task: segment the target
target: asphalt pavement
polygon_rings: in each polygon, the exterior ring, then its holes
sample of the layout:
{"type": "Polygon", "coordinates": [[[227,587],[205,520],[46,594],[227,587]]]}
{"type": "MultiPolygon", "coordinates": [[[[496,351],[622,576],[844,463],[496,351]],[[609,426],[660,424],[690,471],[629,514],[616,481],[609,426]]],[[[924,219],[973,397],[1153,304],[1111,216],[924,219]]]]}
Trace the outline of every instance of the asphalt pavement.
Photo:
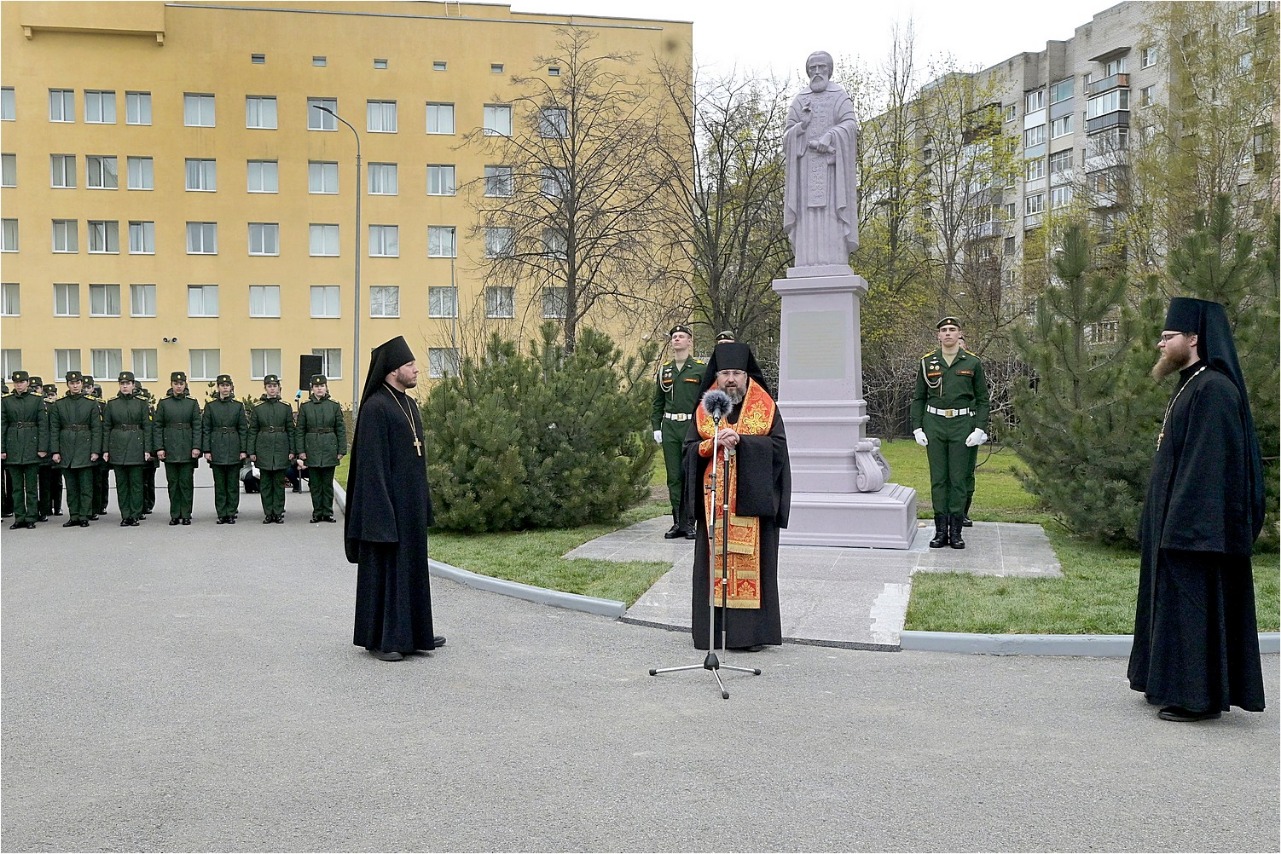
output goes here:
{"type": "MultiPolygon", "coordinates": [[[[761,668],[761,676],[726,672],[727,701],[706,670],[648,676],[649,668],[702,662],[686,634],[504,596],[438,577],[432,582],[436,629],[450,638],[445,648],[398,663],[379,662],[351,643],[355,570],[343,557],[340,525],[309,524],[309,495],[289,494],[285,525],[260,525],[257,496],[242,496],[240,524],[216,527],[208,488],[198,491],[194,526],[168,528],[163,507],[139,528],[120,528],[114,515],[86,529],[2,531],[0,848],[7,850],[458,850],[1278,851],[1281,734],[1275,709],[1196,724],[1163,723],[1125,681],[1124,662],[1110,658],[964,655],[790,644],[723,660],[761,668]]],[[[1278,697],[1278,656],[1263,658],[1268,696],[1278,697]]]]}

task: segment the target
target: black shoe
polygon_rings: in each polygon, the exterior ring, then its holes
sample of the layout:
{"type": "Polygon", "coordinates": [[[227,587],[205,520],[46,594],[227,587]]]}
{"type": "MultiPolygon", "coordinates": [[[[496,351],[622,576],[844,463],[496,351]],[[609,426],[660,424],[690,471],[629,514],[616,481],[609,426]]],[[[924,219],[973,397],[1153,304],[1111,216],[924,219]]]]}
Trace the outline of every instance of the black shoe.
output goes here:
{"type": "Polygon", "coordinates": [[[52,513],[53,516],[55,516],[59,517],[63,515],[62,511],[58,509],[55,509],[52,513]]]}
{"type": "Polygon", "coordinates": [[[96,521],[100,518],[98,513],[89,514],[88,521],[96,521]]]}
{"type": "Polygon", "coordinates": [[[696,527],[691,525],[684,529],[684,538],[687,540],[694,540],[697,538],[696,527]]]}
{"type": "Polygon", "coordinates": [[[80,525],[80,520],[70,519],[62,524],[62,528],[79,527],[80,525]]]}
{"type": "Polygon", "coordinates": [[[44,523],[48,521],[48,515],[41,514],[37,516],[36,522],[44,523]]]}
{"type": "Polygon", "coordinates": [[[78,523],[80,527],[85,528],[89,527],[89,520],[82,520],[78,523]]]}
{"type": "Polygon", "coordinates": [[[179,518],[175,517],[168,521],[169,526],[176,526],[180,524],[179,518]]]}
{"type": "Polygon", "coordinates": [[[443,647],[446,643],[446,638],[443,636],[434,636],[433,641],[433,648],[438,648],[443,647]]]}
{"type": "Polygon", "coordinates": [[[284,524],[283,514],[279,514],[275,516],[274,521],[277,524],[284,524]]]}
{"type": "Polygon", "coordinates": [[[185,526],[191,525],[191,519],[187,517],[183,517],[181,520],[181,524],[185,526]]]}
{"type": "Polygon", "coordinates": [[[224,516],[218,517],[217,524],[222,525],[228,523],[228,518],[224,516]]]}
{"type": "Polygon", "coordinates": [[[19,529],[27,527],[25,522],[16,521],[9,526],[10,531],[11,530],[19,529]]]}
{"type": "Polygon", "coordinates": [[[314,516],[310,519],[310,523],[317,523],[323,520],[320,517],[314,516]]]}
{"type": "Polygon", "coordinates": [[[948,546],[950,541],[949,526],[949,517],[945,514],[935,514],[935,536],[929,543],[929,548],[942,548],[948,546]]]}
{"type": "Polygon", "coordinates": [[[275,521],[273,515],[268,515],[263,518],[262,524],[271,524],[275,521]]]}
{"type": "Polygon", "coordinates": [[[669,530],[663,534],[665,540],[675,539],[684,536],[684,530],[679,524],[673,524],[669,530]]]}
{"type": "Polygon", "coordinates": [[[128,527],[132,524],[128,519],[122,519],[119,524],[119,526],[124,527],[128,527]]]}
{"type": "Polygon", "coordinates": [[[372,651],[372,653],[378,660],[391,662],[398,661],[402,661],[404,657],[402,653],[394,651],[372,651]]]}
{"type": "Polygon", "coordinates": [[[333,523],[337,521],[333,515],[327,515],[322,518],[324,522],[333,523]]]}
{"type": "Polygon", "coordinates": [[[1161,720],[1176,722],[1194,722],[1218,719],[1222,716],[1220,710],[1210,710],[1202,712],[1193,711],[1179,706],[1166,706],[1159,711],[1158,716],[1161,720]]]}
{"type": "Polygon", "coordinates": [[[950,519],[950,528],[949,533],[950,541],[949,543],[952,549],[964,549],[966,545],[963,539],[962,532],[962,524],[959,516],[952,516],[950,519]]]}
{"type": "Polygon", "coordinates": [[[227,517],[227,524],[236,524],[237,518],[235,515],[227,517]]]}

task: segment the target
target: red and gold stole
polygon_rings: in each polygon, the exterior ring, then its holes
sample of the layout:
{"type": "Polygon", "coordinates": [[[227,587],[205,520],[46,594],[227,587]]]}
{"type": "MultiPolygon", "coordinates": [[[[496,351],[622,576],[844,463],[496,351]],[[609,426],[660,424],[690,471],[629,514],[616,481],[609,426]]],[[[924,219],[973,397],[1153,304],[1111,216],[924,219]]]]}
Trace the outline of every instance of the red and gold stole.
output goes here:
{"type": "MultiPolygon", "coordinates": [[[[722,600],[720,561],[728,539],[726,604],[728,608],[760,609],[760,537],[759,518],[736,515],[737,471],[738,455],[727,454],[722,445],[716,467],[716,505],[705,507],[706,531],[715,530],[711,564],[713,582],[711,587],[713,604],[720,605],[722,600]],[[726,526],[724,515],[726,496],[728,496],[729,518],[726,526]]],[[[748,387],[737,424],[731,425],[742,436],[761,436],[769,434],[774,419],[775,403],[764,389],[752,381],[748,387]]],[[[697,427],[702,438],[699,448],[700,457],[711,457],[716,425],[701,403],[696,412],[697,427]]],[[[704,476],[705,505],[710,505],[713,485],[713,466],[708,464],[704,476]]]]}

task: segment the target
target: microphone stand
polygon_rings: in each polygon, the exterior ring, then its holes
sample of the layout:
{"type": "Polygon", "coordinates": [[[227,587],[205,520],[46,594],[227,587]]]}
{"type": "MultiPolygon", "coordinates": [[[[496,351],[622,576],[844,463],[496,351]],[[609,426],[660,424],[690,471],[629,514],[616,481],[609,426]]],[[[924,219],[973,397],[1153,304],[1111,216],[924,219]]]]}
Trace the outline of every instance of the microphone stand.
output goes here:
{"type": "MultiPolygon", "coordinates": [[[[728,699],[729,695],[720,676],[720,670],[724,669],[759,675],[763,672],[758,668],[751,668],[721,664],[715,652],[715,621],[716,601],[714,596],[715,582],[716,506],[718,490],[719,446],[719,429],[721,418],[713,417],[714,426],[710,504],[713,509],[708,527],[709,564],[708,569],[708,600],[709,604],[708,629],[708,653],[701,664],[649,669],[649,675],[654,676],[663,673],[704,669],[712,672],[720,689],[722,699],[728,699]]],[[[722,615],[721,648],[726,650],[728,609],[727,604],[728,572],[727,568],[729,503],[728,474],[726,469],[726,485],[722,491],[722,540],[721,569],[722,595],[721,599],[722,615]]]]}

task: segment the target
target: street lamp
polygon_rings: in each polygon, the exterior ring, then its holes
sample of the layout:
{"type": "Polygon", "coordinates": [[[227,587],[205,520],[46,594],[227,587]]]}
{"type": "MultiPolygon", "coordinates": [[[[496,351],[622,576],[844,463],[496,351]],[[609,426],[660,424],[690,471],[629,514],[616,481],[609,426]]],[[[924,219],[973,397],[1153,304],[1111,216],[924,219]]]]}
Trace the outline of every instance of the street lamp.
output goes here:
{"type": "Polygon", "coordinates": [[[353,424],[356,419],[359,407],[360,324],[361,296],[361,206],[362,202],[361,179],[362,175],[360,137],[355,128],[332,109],[316,104],[315,108],[332,116],[352,131],[356,144],[356,175],[355,192],[356,196],[355,219],[354,319],[352,373],[353,379],[352,410],[353,424]]]}

